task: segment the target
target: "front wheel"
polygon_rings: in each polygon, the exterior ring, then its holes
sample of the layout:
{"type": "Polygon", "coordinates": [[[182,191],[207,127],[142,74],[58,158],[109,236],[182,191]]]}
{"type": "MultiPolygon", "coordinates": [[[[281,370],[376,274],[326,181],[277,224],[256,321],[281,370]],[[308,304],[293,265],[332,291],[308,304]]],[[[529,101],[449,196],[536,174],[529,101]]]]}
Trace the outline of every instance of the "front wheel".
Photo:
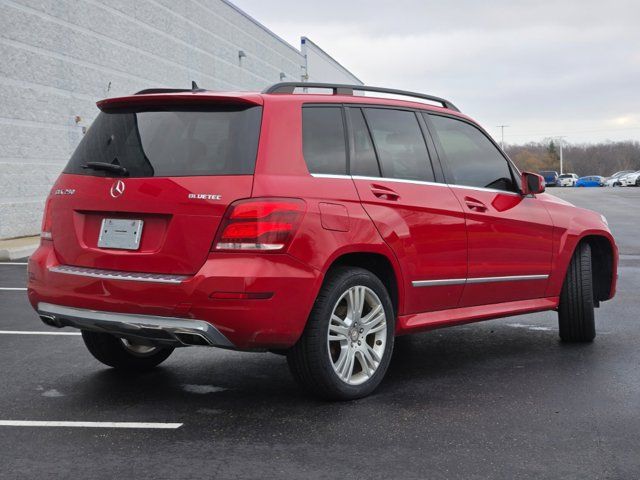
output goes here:
{"type": "Polygon", "coordinates": [[[135,343],[106,333],[82,330],[82,336],[83,340],[88,350],[97,360],[106,365],[119,369],[125,370],[142,371],[150,369],[158,365],[168,358],[174,349],[170,347],[149,346],[135,343]]]}
{"type": "Polygon", "coordinates": [[[576,249],[569,265],[564,284],[562,289],[558,311],[559,323],[559,332],[561,340],[567,342],[591,342],[596,336],[595,328],[593,288],[591,257],[591,250],[589,244],[581,242],[576,249]]]}
{"type": "Polygon", "coordinates": [[[363,397],[371,393],[383,379],[389,364],[393,349],[395,325],[394,311],[389,294],[379,278],[368,270],[352,267],[340,267],[330,272],[317,298],[302,336],[288,354],[287,359],[292,373],[297,382],[317,396],[334,400],[350,400],[363,397]]]}

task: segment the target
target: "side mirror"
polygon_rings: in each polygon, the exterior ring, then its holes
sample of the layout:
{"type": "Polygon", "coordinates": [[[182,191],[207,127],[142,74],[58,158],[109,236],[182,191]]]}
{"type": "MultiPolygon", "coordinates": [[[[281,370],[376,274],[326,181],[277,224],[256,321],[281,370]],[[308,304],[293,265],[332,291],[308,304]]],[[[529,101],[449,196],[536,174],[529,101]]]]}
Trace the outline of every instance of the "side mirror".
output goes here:
{"type": "Polygon", "coordinates": [[[536,194],[543,193],[545,190],[545,182],[544,178],[540,175],[534,173],[528,172],[522,172],[521,176],[522,182],[522,191],[523,195],[536,194]]]}

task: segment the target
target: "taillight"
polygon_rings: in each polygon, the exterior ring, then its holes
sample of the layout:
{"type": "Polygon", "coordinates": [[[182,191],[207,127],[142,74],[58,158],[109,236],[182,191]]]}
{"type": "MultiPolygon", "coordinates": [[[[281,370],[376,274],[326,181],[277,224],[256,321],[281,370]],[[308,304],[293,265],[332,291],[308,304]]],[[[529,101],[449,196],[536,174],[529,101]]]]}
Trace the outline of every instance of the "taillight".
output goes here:
{"type": "Polygon", "coordinates": [[[40,235],[41,241],[52,241],[51,226],[51,219],[50,212],[51,198],[48,198],[46,201],[44,210],[43,215],[41,229],[41,233],[40,235]]]}
{"type": "Polygon", "coordinates": [[[212,247],[214,251],[242,250],[275,251],[282,251],[287,247],[294,235],[306,210],[306,204],[301,199],[276,198],[262,198],[237,201],[230,205],[223,219],[212,247]]]}

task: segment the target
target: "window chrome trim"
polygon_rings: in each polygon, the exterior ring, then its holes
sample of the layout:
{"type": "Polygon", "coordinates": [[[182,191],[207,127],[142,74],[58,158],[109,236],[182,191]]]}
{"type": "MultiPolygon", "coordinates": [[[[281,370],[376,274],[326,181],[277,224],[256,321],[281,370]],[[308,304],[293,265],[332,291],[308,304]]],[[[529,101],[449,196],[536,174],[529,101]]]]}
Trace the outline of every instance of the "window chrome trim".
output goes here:
{"type": "Polygon", "coordinates": [[[348,175],[344,174],[323,174],[311,173],[310,175],[315,178],[322,178],[343,179],[351,179],[352,177],[348,175]]]}
{"type": "Polygon", "coordinates": [[[444,183],[441,183],[422,181],[402,179],[398,179],[385,177],[373,177],[356,175],[350,176],[351,175],[333,174],[317,174],[311,173],[310,175],[315,178],[347,179],[357,180],[374,181],[384,181],[400,183],[405,183],[423,185],[427,185],[445,187],[448,185],[444,183]]]}
{"type": "Polygon", "coordinates": [[[354,176],[339,174],[317,174],[311,173],[310,175],[315,178],[349,179],[371,181],[385,181],[389,182],[402,183],[431,186],[448,187],[498,193],[516,196],[521,196],[521,193],[489,188],[469,186],[454,184],[443,183],[424,181],[391,178],[385,177],[374,177],[355,175],[354,176]]]}
{"type": "Polygon", "coordinates": [[[412,287],[418,287],[443,286],[487,283],[504,282],[521,281],[544,280],[548,279],[549,275],[547,274],[540,274],[538,275],[499,276],[489,277],[478,277],[451,279],[425,280],[412,281],[412,287]]]}
{"type": "Polygon", "coordinates": [[[163,274],[119,271],[98,269],[65,265],[57,265],[49,268],[50,272],[72,275],[102,279],[145,282],[158,283],[179,284],[191,277],[184,275],[163,274]]]}
{"type": "Polygon", "coordinates": [[[478,191],[484,191],[488,192],[505,194],[509,195],[518,196],[522,196],[521,193],[504,190],[489,188],[482,187],[468,186],[456,184],[448,184],[451,188],[468,189],[478,191]]]}
{"type": "Polygon", "coordinates": [[[386,181],[398,183],[404,183],[422,185],[446,187],[448,184],[434,182],[413,180],[403,179],[390,178],[386,177],[372,177],[355,175],[351,177],[355,180],[376,181],[386,181]]]}

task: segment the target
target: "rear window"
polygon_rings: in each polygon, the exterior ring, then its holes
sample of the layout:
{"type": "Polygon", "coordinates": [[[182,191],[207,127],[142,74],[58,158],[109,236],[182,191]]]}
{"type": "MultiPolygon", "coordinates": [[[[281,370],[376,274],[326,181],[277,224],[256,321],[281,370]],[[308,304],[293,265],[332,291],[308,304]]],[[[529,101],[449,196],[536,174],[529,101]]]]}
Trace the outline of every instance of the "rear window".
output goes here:
{"type": "Polygon", "coordinates": [[[346,147],[344,126],[341,107],[304,107],[302,120],[303,130],[303,155],[310,173],[321,174],[346,174],[346,147]]]}
{"type": "Polygon", "coordinates": [[[65,168],[64,173],[100,176],[113,176],[112,172],[83,168],[87,162],[102,162],[121,166],[127,169],[130,177],[226,175],[254,174],[255,164],[259,137],[262,107],[257,106],[227,106],[205,109],[138,110],[134,111],[101,112],[87,132],[65,168]]]}

